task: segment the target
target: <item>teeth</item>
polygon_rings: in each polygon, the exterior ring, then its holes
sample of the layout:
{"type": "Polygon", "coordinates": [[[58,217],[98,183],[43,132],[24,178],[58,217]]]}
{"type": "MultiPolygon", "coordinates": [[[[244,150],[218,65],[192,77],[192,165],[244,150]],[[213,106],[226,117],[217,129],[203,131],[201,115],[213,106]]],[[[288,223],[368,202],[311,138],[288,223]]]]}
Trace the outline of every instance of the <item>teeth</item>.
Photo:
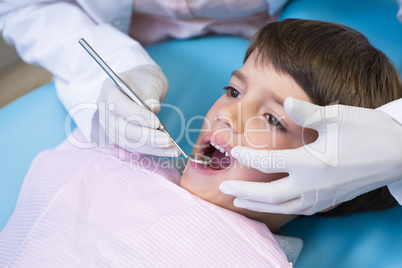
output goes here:
{"type": "Polygon", "coordinates": [[[229,156],[228,152],[225,152],[227,151],[223,148],[217,145],[210,141],[210,144],[214,147],[221,152],[225,154],[225,156],[229,156]]]}

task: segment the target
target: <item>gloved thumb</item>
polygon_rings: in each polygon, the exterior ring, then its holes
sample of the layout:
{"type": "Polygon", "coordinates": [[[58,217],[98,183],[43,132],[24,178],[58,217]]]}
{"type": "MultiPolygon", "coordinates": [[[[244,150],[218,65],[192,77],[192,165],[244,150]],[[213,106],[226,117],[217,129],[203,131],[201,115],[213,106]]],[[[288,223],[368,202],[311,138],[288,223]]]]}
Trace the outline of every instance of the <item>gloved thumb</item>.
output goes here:
{"type": "MultiPolygon", "coordinates": [[[[270,173],[287,172],[288,170],[287,160],[293,155],[289,155],[288,154],[289,158],[285,158],[281,154],[287,155],[288,150],[269,151],[265,150],[259,150],[241,146],[236,146],[231,149],[230,154],[243,165],[253,168],[265,173],[270,173]]],[[[292,153],[296,155],[296,152],[292,153]]]]}
{"type": "Polygon", "coordinates": [[[160,103],[165,97],[168,91],[168,82],[166,77],[158,66],[154,65],[142,65],[134,68],[126,72],[121,74],[122,79],[124,79],[134,90],[137,94],[147,105],[154,113],[158,113],[160,109],[160,103]]]}
{"type": "Polygon", "coordinates": [[[290,97],[287,97],[284,103],[284,108],[289,118],[297,124],[303,127],[313,128],[314,129],[319,130],[324,127],[328,124],[338,122],[338,105],[328,106],[324,107],[290,97]]]}
{"type": "Polygon", "coordinates": [[[158,94],[154,91],[148,91],[143,93],[141,98],[142,98],[145,103],[155,114],[159,112],[161,107],[160,104],[158,94]]]}

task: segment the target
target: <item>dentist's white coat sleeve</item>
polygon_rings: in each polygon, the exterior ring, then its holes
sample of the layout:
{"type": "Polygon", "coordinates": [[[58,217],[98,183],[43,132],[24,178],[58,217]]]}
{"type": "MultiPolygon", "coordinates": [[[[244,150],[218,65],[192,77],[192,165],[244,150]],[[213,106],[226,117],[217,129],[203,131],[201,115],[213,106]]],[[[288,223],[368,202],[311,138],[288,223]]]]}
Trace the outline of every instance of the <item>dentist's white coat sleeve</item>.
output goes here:
{"type": "Polygon", "coordinates": [[[50,71],[54,76],[58,96],[84,134],[86,138],[90,138],[92,130],[97,128],[97,122],[91,123],[97,108],[95,104],[103,83],[107,76],[78,43],[79,38],[84,37],[116,72],[123,72],[136,66],[155,63],[139,43],[110,25],[106,23],[107,18],[102,21],[102,16],[96,16],[96,9],[91,16],[82,8],[95,9],[93,1],[83,1],[82,7],[77,3],[58,1],[12,0],[0,2],[0,29],[6,42],[15,47],[21,58],[28,63],[39,65],[50,71]]]}
{"type": "MultiPolygon", "coordinates": [[[[402,99],[399,99],[394,101],[380,107],[378,109],[383,111],[389,115],[393,118],[402,125],[402,99]]],[[[401,206],[402,204],[402,173],[401,176],[401,180],[388,185],[388,187],[391,193],[401,206]]],[[[398,146],[402,146],[401,142],[402,140],[402,136],[401,139],[397,141],[395,141],[395,145],[398,146]]]]}
{"type": "Polygon", "coordinates": [[[267,3],[269,7],[269,15],[273,16],[275,14],[282,9],[289,0],[266,0],[267,3]]]}

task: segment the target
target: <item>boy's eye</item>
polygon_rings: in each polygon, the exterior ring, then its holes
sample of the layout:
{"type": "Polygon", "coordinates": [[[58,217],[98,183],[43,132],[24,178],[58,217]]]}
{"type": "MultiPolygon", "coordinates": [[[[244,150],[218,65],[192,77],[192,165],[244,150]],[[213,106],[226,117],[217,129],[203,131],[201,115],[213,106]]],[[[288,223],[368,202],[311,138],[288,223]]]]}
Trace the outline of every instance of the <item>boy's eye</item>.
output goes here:
{"type": "Polygon", "coordinates": [[[226,93],[229,97],[236,98],[241,98],[241,95],[237,90],[230,86],[229,86],[222,88],[228,92],[226,93]]]}
{"type": "Polygon", "coordinates": [[[285,130],[285,129],[277,118],[271,114],[266,114],[265,116],[267,119],[268,123],[272,126],[277,128],[283,131],[285,130]]]}

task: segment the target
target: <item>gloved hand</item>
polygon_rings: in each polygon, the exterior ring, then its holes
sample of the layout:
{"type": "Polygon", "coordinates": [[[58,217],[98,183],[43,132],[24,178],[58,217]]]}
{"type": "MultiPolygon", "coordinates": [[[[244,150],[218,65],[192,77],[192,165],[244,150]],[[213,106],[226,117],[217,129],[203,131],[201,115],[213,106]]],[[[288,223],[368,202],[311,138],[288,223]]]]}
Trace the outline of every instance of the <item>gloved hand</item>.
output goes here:
{"type": "MultiPolygon", "coordinates": [[[[102,90],[98,98],[98,111],[96,120],[99,122],[98,140],[107,139],[109,143],[115,143],[120,147],[132,152],[156,155],[161,156],[178,156],[179,152],[167,135],[157,129],[160,124],[159,119],[152,113],[148,110],[138,105],[118,89],[114,82],[109,78],[104,82],[102,90]]],[[[142,65],[120,74],[119,75],[152,110],[156,113],[160,111],[160,103],[165,97],[168,91],[168,82],[165,76],[159,67],[154,65],[142,65]]]]}
{"type": "Polygon", "coordinates": [[[312,143],[293,150],[275,150],[270,151],[256,150],[244,147],[234,147],[231,151],[232,156],[244,164],[266,173],[285,172],[290,173],[287,177],[268,183],[263,183],[240,181],[224,181],[219,188],[224,193],[237,196],[234,202],[235,206],[257,211],[287,214],[299,214],[310,215],[339,203],[350,200],[359,195],[402,179],[402,126],[384,112],[377,110],[339,105],[334,105],[322,107],[292,98],[287,98],[284,105],[285,111],[292,120],[301,126],[315,129],[319,134],[318,139],[312,143]],[[260,161],[245,162],[245,160],[255,157],[260,159],[268,156],[285,160],[287,167],[263,167],[254,165],[260,161]],[[249,157],[244,156],[249,153],[249,157]]]}

